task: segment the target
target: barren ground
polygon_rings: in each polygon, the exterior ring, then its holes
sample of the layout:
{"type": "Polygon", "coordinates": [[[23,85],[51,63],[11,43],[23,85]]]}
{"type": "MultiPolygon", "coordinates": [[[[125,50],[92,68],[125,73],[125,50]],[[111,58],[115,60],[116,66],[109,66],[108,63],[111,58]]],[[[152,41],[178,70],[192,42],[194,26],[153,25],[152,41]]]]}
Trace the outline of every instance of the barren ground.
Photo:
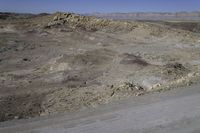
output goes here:
{"type": "Polygon", "coordinates": [[[99,19],[92,17],[86,17],[73,14],[63,13],[58,13],[51,15],[42,15],[25,18],[0,19],[0,121],[4,121],[12,119],[28,118],[38,116],[80,110],[85,108],[96,107],[100,104],[104,104],[122,99],[126,99],[132,96],[139,96],[154,91],[159,91],[199,83],[200,79],[200,34],[197,32],[192,32],[195,25],[191,25],[186,28],[172,24],[159,23],[114,21],[99,19]]]}

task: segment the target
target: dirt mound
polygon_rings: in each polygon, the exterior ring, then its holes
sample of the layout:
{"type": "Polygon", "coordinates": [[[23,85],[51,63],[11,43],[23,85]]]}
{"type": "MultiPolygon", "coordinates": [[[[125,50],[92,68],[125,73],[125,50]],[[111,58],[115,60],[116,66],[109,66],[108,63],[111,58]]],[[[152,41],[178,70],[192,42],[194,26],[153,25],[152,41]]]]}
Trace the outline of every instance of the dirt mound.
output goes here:
{"type": "Polygon", "coordinates": [[[43,102],[43,107],[45,111],[44,111],[42,115],[44,115],[51,114],[56,112],[59,113],[65,111],[73,111],[86,108],[87,107],[95,107],[101,104],[105,104],[111,101],[113,101],[121,99],[125,99],[131,96],[137,96],[142,95],[146,91],[141,87],[130,82],[126,82],[116,86],[112,85],[105,88],[97,88],[99,87],[93,88],[79,88],[75,89],[69,88],[64,88],[58,91],[53,92],[48,94],[43,102]]]}
{"type": "Polygon", "coordinates": [[[109,32],[118,31],[130,31],[134,29],[138,25],[135,23],[118,21],[114,21],[102,19],[94,18],[96,17],[82,16],[77,14],[69,13],[57,13],[53,15],[52,20],[53,21],[50,21],[46,27],[47,28],[59,26],[66,26],[72,29],[80,29],[88,31],[95,31],[100,30],[109,32]]]}

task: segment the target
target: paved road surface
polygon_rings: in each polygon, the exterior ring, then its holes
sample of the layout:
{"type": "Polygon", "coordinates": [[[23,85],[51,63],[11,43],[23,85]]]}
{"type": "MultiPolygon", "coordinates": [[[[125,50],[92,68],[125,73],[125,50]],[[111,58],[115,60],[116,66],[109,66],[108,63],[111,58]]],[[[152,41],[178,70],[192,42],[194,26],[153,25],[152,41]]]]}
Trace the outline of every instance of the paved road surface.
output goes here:
{"type": "Polygon", "coordinates": [[[158,93],[150,94],[145,96],[134,98],[130,100],[104,106],[100,107],[97,109],[86,110],[81,112],[71,113],[54,116],[37,118],[32,119],[28,120],[17,120],[8,122],[0,123],[0,133],[200,133],[200,87],[196,86],[184,88],[168,91],[164,93],[158,93]]]}

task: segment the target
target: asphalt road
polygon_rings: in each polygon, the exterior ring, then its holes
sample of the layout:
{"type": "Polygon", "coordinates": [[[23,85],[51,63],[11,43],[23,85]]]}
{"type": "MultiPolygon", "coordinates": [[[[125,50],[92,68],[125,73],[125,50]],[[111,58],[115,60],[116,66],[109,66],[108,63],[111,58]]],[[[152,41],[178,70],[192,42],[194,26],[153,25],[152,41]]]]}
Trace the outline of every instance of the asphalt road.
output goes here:
{"type": "Polygon", "coordinates": [[[36,118],[27,120],[16,120],[8,122],[0,123],[0,133],[200,133],[200,86],[193,86],[191,87],[178,89],[160,93],[154,93],[124,101],[117,103],[102,106],[96,109],[85,110],[83,111],[59,115],[53,116],[36,118]]]}

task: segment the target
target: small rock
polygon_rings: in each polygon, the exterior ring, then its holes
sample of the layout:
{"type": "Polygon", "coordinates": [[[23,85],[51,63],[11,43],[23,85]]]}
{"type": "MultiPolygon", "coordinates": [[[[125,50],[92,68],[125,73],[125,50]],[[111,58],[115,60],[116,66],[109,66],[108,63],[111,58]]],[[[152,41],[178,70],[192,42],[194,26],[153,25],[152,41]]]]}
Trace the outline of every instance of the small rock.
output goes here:
{"type": "Polygon", "coordinates": [[[44,32],[45,33],[41,33],[40,36],[47,36],[48,34],[44,32]]]}
{"type": "Polygon", "coordinates": [[[89,37],[90,40],[95,40],[95,37],[89,37]]]}
{"type": "Polygon", "coordinates": [[[31,60],[27,58],[23,58],[23,61],[31,61],[31,60]]]}
{"type": "Polygon", "coordinates": [[[188,77],[193,77],[194,75],[194,73],[190,73],[189,72],[188,77]]]}
{"type": "Polygon", "coordinates": [[[139,92],[134,95],[136,96],[140,96],[145,94],[143,93],[139,92]]]}
{"type": "Polygon", "coordinates": [[[110,96],[112,96],[110,97],[114,96],[115,92],[116,91],[113,91],[110,96]]]}
{"type": "Polygon", "coordinates": [[[187,86],[190,86],[194,83],[190,81],[190,82],[187,83],[187,86]]]}
{"type": "Polygon", "coordinates": [[[57,21],[58,20],[58,16],[55,16],[53,19],[53,21],[57,21]]]}
{"type": "Polygon", "coordinates": [[[98,42],[97,45],[102,45],[102,43],[100,42],[98,42]]]}
{"type": "Polygon", "coordinates": [[[182,77],[175,82],[178,84],[183,83],[186,79],[183,77],[182,77]]]}
{"type": "Polygon", "coordinates": [[[144,88],[140,86],[136,86],[134,87],[138,90],[144,90],[144,88]]]}
{"type": "Polygon", "coordinates": [[[15,116],[14,119],[19,119],[19,116],[15,116]]]}
{"type": "Polygon", "coordinates": [[[160,77],[152,76],[142,81],[142,87],[146,89],[146,91],[150,91],[156,88],[161,86],[161,85],[165,83],[165,81],[160,77]]]}

